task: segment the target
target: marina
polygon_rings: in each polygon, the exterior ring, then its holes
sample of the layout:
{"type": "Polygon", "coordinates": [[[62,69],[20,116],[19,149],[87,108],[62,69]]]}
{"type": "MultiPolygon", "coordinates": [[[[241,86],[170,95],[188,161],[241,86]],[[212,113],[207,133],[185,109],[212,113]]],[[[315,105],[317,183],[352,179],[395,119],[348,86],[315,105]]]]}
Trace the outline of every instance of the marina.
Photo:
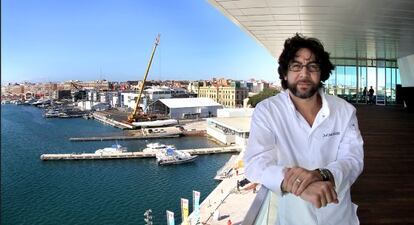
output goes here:
{"type": "MultiPolygon", "coordinates": [[[[42,161],[38,158],[45,153],[93,153],[97,150],[109,147],[117,142],[84,142],[68,141],[68,137],[111,136],[140,132],[137,130],[125,131],[93,121],[80,118],[68,119],[46,119],[42,117],[43,110],[36,107],[7,104],[2,106],[2,159],[5,167],[2,182],[4,188],[2,194],[2,224],[127,224],[143,224],[142,213],[150,207],[153,211],[153,224],[165,224],[165,209],[179,213],[179,197],[190,199],[194,189],[202,193],[200,202],[218,185],[213,179],[220,167],[224,165],[233,153],[199,155],[194,162],[168,167],[157,165],[155,158],[149,158],[122,160],[70,160],[42,161]]],[[[157,142],[168,145],[174,145],[178,149],[200,149],[220,146],[208,138],[199,136],[189,137],[184,136],[180,138],[162,139],[117,141],[120,145],[125,146],[130,152],[143,150],[148,143],[157,142]]],[[[180,222],[177,216],[176,223],[180,222]]]]}
{"type": "MultiPolygon", "coordinates": [[[[93,160],[116,159],[124,159],[147,158],[155,158],[156,153],[145,152],[139,151],[133,152],[118,152],[103,154],[92,153],[88,153],[74,154],[76,153],[68,154],[41,154],[40,159],[44,161],[53,160],[93,160]]],[[[229,146],[227,147],[213,147],[207,148],[189,149],[179,150],[193,155],[219,154],[226,153],[236,153],[241,151],[241,147],[237,146],[229,146]]]]}

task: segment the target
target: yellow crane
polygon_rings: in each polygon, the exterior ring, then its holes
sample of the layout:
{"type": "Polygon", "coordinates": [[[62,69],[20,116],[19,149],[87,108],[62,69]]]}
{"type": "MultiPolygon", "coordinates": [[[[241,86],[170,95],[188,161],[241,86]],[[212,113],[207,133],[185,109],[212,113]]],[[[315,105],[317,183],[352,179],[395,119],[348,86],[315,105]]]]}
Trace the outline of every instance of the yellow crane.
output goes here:
{"type": "Polygon", "coordinates": [[[140,108],[139,104],[141,100],[141,96],[143,92],[145,85],[146,80],[150,69],[155,52],[160,40],[160,34],[158,34],[157,38],[156,38],[152,52],[147,68],[142,84],[139,90],[139,94],[137,99],[136,104],[133,111],[129,116],[128,114],[128,122],[135,122],[141,119],[144,119],[145,121],[146,116],[144,115],[140,115],[140,108]]]}

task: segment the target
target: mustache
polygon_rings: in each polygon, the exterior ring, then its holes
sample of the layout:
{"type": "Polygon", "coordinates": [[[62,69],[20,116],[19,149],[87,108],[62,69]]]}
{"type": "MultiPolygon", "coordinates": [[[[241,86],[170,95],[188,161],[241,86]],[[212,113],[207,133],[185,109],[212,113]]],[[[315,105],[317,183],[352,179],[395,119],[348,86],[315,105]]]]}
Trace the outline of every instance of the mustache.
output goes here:
{"type": "Polygon", "coordinates": [[[307,83],[314,84],[314,82],[310,79],[302,79],[300,80],[299,80],[295,83],[307,83]]]}

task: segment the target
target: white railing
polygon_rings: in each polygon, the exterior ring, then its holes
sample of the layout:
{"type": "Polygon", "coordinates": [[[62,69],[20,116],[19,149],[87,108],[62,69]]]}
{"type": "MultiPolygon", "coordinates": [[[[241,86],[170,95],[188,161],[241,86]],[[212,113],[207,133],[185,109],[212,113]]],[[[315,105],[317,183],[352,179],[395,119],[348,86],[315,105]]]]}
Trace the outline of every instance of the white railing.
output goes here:
{"type": "Polygon", "coordinates": [[[278,199],[277,195],[272,192],[268,189],[262,186],[258,192],[245,217],[241,225],[271,225],[276,224],[277,212],[277,199],[278,199]]]}

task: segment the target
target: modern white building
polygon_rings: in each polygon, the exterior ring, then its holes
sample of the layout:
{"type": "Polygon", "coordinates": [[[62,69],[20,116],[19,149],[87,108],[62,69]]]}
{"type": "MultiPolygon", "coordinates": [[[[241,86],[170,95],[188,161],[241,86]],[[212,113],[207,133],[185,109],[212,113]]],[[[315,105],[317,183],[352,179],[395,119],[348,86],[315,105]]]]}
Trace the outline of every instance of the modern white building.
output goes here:
{"type": "Polygon", "coordinates": [[[249,135],[250,125],[251,121],[251,117],[218,117],[216,118],[207,118],[207,134],[211,136],[224,144],[228,145],[235,144],[241,146],[246,146],[249,135]]]}
{"type": "Polygon", "coordinates": [[[90,110],[101,111],[109,109],[112,106],[108,103],[105,103],[93,101],[85,100],[81,100],[77,102],[76,103],[78,108],[83,111],[90,110]]]}
{"type": "Polygon", "coordinates": [[[188,91],[186,89],[182,88],[172,88],[171,90],[172,98],[183,98],[183,96],[188,96],[188,91]]]}
{"type": "Polygon", "coordinates": [[[107,103],[113,107],[117,107],[120,106],[120,99],[119,97],[120,93],[115,91],[107,91],[103,92],[99,92],[99,101],[102,103],[107,103]]]}
{"type": "Polygon", "coordinates": [[[187,87],[187,91],[191,93],[196,93],[197,95],[199,91],[199,87],[203,85],[199,83],[202,83],[198,81],[193,81],[189,83],[187,87]]]}
{"type": "Polygon", "coordinates": [[[95,90],[87,90],[87,100],[95,102],[99,101],[98,100],[98,92],[95,90]]]}
{"type": "Polygon", "coordinates": [[[183,97],[184,96],[188,96],[188,92],[185,89],[181,88],[171,88],[163,86],[162,87],[156,86],[152,86],[150,87],[144,91],[145,94],[148,98],[149,102],[154,102],[160,99],[177,98],[183,97]]]}
{"type": "Polygon", "coordinates": [[[181,119],[200,118],[213,117],[217,115],[217,110],[223,108],[222,105],[209,98],[173,98],[169,99],[161,99],[155,102],[151,107],[151,111],[155,113],[166,114],[172,119],[181,119]]]}
{"type": "Polygon", "coordinates": [[[241,146],[246,146],[249,134],[251,119],[254,109],[252,108],[238,108],[234,109],[230,108],[226,108],[224,109],[219,109],[217,112],[217,118],[211,118],[207,119],[207,134],[221,142],[226,145],[235,144],[241,146]]]}
{"type": "Polygon", "coordinates": [[[154,102],[160,99],[164,99],[171,98],[172,96],[172,92],[170,88],[166,87],[157,87],[153,86],[145,90],[144,93],[145,93],[149,100],[154,102]]]}
{"type": "MultiPolygon", "coordinates": [[[[134,92],[123,92],[125,93],[121,93],[121,99],[120,103],[121,107],[123,107],[133,109],[135,108],[137,99],[139,94],[134,92]]],[[[143,109],[145,104],[143,102],[145,101],[141,101],[140,104],[140,105],[143,109]]],[[[143,98],[144,98],[144,95],[140,96],[143,98]]]]}
{"type": "Polygon", "coordinates": [[[120,94],[118,95],[114,95],[113,94],[112,99],[110,103],[112,107],[120,107],[121,105],[120,98],[121,100],[120,95],[120,94]]]}
{"type": "Polygon", "coordinates": [[[254,83],[253,81],[252,92],[257,93],[258,93],[264,90],[264,89],[269,87],[269,84],[261,81],[255,81],[254,83]]]}
{"type": "Polygon", "coordinates": [[[254,109],[255,108],[228,108],[224,109],[218,109],[217,112],[217,117],[251,117],[253,113],[254,109]]]}

